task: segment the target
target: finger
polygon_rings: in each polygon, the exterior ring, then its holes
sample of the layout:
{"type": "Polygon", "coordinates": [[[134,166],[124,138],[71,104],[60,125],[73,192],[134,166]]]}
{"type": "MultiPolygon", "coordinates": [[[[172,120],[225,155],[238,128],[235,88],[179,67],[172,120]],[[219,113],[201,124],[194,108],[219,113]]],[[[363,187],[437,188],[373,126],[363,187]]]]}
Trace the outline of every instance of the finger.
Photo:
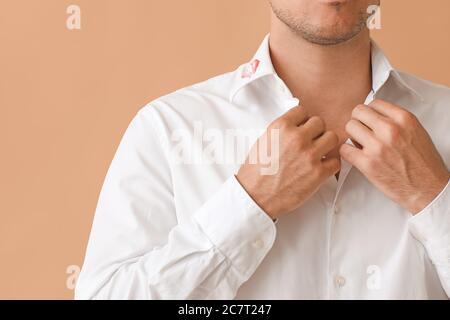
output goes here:
{"type": "Polygon", "coordinates": [[[335,148],[336,148],[339,142],[339,138],[338,138],[337,134],[331,131],[327,131],[321,136],[315,140],[314,139],[314,144],[317,150],[321,156],[325,156],[335,148]]]}
{"type": "Polygon", "coordinates": [[[364,105],[359,105],[353,109],[352,114],[352,118],[358,120],[377,134],[384,131],[386,128],[386,123],[390,120],[372,108],[368,106],[364,105]]]}
{"type": "Polygon", "coordinates": [[[357,168],[361,171],[362,171],[364,160],[365,162],[365,157],[362,150],[348,144],[343,144],[340,148],[339,152],[342,158],[357,168]]]}
{"type": "Polygon", "coordinates": [[[304,133],[312,140],[318,137],[324,133],[325,131],[325,125],[324,121],[318,116],[314,116],[309,119],[301,127],[304,133]]]}
{"type": "Polygon", "coordinates": [[[308,115],[305,107],[301,106],[297,106],[297,107],[292,108],[278,119],[286,122],[290,125],[295,126],[299,126],[307,121],[308,117],[308,115]]]}
{"type": "Polygon", "coordinates": [[[369,106],[374,110],[380,114],[393,120],[396,122],[401,122],[403,117],[405,113],[409,113],[403,108],[395,105],[382,100],[377,99],[370,103],[369,106]]]}
{"type": "Polygon", "coordinates": [[[340,171],[341,166],[341,162],[339,159],[335,158],[328,158],[330,159],[326,159],[322,160],[322,164],[328,176],[329,175],[330,176],[335,174],[340,171]]]}
{"type": "Polygon", "coordinates": [[[348,134],[349,134],[352,139],[357,140],[355,141],[363,147],[363,148],[372,144],[376,141],[373,131],[371,130],[366,126],[358,120],[352,119],[346,124],[345,129],[348,134]]]}

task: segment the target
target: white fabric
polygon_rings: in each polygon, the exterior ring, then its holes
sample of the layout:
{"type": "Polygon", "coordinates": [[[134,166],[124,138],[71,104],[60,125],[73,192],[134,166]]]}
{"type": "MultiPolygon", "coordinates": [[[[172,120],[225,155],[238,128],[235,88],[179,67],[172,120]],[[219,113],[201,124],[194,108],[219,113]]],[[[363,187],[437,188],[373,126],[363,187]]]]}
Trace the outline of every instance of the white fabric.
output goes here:
{"type": "MultiPolygon", "coordinates": [[[[87,299],[378,299],[447,299],[450,294],[450,185],[428,207],[415,217],[379,192],[360,172],[344,161],[339,181],[331,176],[315,195],[299,209],[274,223],[253,201],[234,177],[242,160],[227,148],[215,150],[213,162],[201,157],[201,151],[220,144],[222,137],[248,135],[253,142],[270,122],[299,103],[274,71],[270,58],[267,36],[254,58],[234,71],[180,90],[160,98],[141,109],[128,127],[106,177],[96,212],[85,261],[76,289],[76,299],[87,299]],[[185,158],[177,158],[181,139],[187,139],[194,151],[185,158]]],[[[394,70],[378,47],[372,44],[373,89],[366,102],[375,97],[406,107],[416,115],[428,131],[448,166],[450,162],[450,90],[394,70]]]]}

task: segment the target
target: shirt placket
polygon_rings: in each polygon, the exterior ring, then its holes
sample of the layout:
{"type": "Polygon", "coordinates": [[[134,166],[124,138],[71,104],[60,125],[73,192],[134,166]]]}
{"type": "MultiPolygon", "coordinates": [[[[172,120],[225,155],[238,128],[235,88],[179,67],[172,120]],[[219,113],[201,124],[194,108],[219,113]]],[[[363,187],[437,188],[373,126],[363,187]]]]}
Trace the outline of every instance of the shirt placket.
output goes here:
{"type": "MultiPolygon", "coordinates": [[[[343,268],[338,258],[333,253],[340,244],[332,239],[335,233],[335,221],[339,215],[345,214],[345,208],[340,203],[340,195],[344,184],[353,166],[342,158],[341,160],[341,169],[338,180],[336,181],[335,177],[330,177],[324,185],[324,197],[329,207],[327,212],[329,224],[328,237],[327,242],[328,248],[327,252],[328,268],[327,280],[328,286],[328,299],[339,299],[344,297],[345,288],[352,284],[349,283],[349,276],[343,268]]],[[[376,92],[372,89],[366,98],[364,104],[368,104],[376,98],[376,92]]],[[[355,146],[350,138],[344,143],[355,146]]]]}
{"type": "MultiPolygon", "coordinates": [[[[345,208],[342,207],[340,203],[340,195],[344,184],[353,166],[345,160],[341,159],[341,169],[338,181],[334,176],[329,178],[323,186],[321,191],[322,197],[326,201],[328,223],[327,242],[327,256],[328,272],[326,276],[327,278],[327,290],[329,299],[340,299],[343,291],[348,284],[347,275],[340,262],[333,253],[340,244],[333,240],[333,237],[335,233],[335,221],[339,215],[345,214],[345,208]]],[[[345,143],[352,144],[350,139],[345,143]]]]}

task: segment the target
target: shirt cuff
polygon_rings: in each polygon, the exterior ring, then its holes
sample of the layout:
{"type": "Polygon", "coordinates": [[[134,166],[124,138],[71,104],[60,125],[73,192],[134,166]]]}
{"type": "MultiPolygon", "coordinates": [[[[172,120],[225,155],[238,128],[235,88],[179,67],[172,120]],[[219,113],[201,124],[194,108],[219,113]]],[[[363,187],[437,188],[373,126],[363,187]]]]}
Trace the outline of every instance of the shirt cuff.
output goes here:
{"type": "Polygon", "coordinates": [[[423,244],[441,240],[445,237],[450,237],[450,179],[449,182],[440,194],[424,209],[409,220],[409,228],[414,237],[423,244]]]}
{"type": "Polygon", "coordinates": [[[230,260],[232,264],[243,277],[245,281],[249,279],[272,247],[276,236],[276,228],[274,223],[270,217],[259,207],[240,184],[237,180],[235,176],[231,176],[220,188],[200,209],[194,216],[194,220],[198,223],[202,230],[216,247],[230,260]]]}

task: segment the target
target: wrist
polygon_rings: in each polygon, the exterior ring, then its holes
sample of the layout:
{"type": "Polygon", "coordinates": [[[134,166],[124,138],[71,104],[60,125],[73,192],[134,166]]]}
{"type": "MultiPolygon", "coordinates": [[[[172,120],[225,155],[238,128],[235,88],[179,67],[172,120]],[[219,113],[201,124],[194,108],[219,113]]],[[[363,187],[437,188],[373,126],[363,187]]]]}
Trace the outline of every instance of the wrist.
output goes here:
{"type": "Polygon", "coordinates": [[[236,179],[252,200],[275,222],[279,217],[279,213],[278,215],[273,207],[274,201],[267,195],[270,193],[261,191],[261,187],[258,187],[256,183],[256,185],[249,184],[247,180],[238,174],[235,175],[236,179]]]}
{"type": "Polygon", "coordinates": [[[407,207],[407,208],[413,215],[417,215],[419,213],[424,209],[430,204],[431,204],[436,197],[442,192],[448,183],[450,179],[450,172],[448,172],[447,175],[432,185],[430,185],[427,189],[422,191],[418,193],[407,207]]]}

